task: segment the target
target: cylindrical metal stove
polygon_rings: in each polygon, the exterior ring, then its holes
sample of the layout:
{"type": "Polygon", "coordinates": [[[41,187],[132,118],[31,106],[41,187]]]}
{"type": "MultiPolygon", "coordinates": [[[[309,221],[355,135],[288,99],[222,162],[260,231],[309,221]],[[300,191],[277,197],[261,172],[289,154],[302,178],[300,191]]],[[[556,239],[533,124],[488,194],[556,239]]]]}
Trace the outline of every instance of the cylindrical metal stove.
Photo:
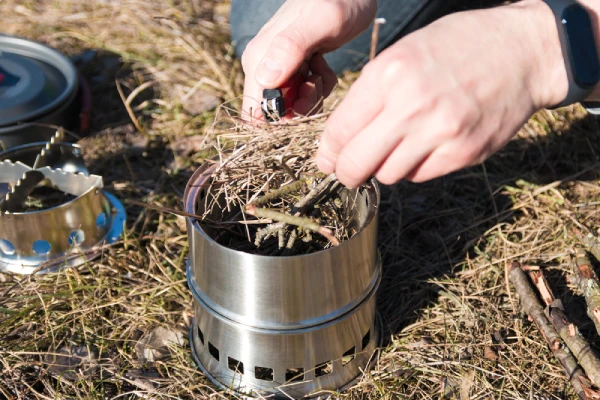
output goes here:
{"type": "MultiPolygon", "coordinates": [[[[381,277],[381,265],[376,246],[379,193],[375,180],[359,190],[345,190],[341,197],[351,199],[353,219],[359,231],[354,237],[338,246],[307,255],[280,257],[254,255],[225,247],[213,240],[210,228],[191,218],[187,220],[190,251],[187,273],[188,282],[195,299],[195,316],[190,335],[191,347],[199,366],[213,382],[238,394],[295,398],[317,395],[320,391],[341,389],[350,384],[366,369],[378,345],[381,333],[375,307],[375,296],[381,277]]],[[[205,164],[191,178],[184,196],[185,212],[203,215],[208,185],[213,168],[205,164]]],[[[216,209],[209,219],[218,220],[222,217],[216,209]]]]}

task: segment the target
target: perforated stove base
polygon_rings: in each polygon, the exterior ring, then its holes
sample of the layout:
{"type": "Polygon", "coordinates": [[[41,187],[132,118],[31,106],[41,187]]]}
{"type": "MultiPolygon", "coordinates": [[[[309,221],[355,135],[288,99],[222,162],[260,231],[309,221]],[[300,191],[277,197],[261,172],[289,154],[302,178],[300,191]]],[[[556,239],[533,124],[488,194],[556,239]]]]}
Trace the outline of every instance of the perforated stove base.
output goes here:
{"type": "MultiPolygon", "coordinates": [[[[284,399],[288,400],[293,397],[283,387],[279,393],[273,393],[270,394],[260,391],[260,396],[254,397],[246,393],[241,393],[232,389],[224,385],[208,372],[201,362],[195,346],[196,336],[196,321],[194,317],[191,322],[189,336],[191,352],[194,360],[200,369],[209,379],[212,383],[229,394],[234,395],[243,399],[252,399],[256,398],[267,399],[284,399]]],[[[371,356],[368,363],[363,371],[367,371],[372,367],[379,356],[379,349],[382,345],[383,341],[383,326],[381,316],[377,312],[375,323],[378,329],[375,330],[377,335],[374,341],[377,345],[377,347],[371,356]]],[[[364,374],[361,373],[345,385],[336,390],[343,391],[351,387],[361,379],[364,374]]],[[[321,394],[318,392],[307,396],[301,397],[307,399],[322,399],[329,398],[331,394],[321,394]]]]}
{"type": "MultiPolygon", "coordinates": [[[[62,257],[42,263],[28,260],[18,259],[2,254],[2,250],[0,248],[0,271],[21,274],[30,274],[34,272],[41,274],[56,272],[66,267],[76,267],[99,256],[100,252],[94,249],[84,250],[79,251],[75,249],[69,254],[67,254],[62,257]]],[[[100,245],[105,243],[108,244],[115,242],[119,238],[123,231],[126,218],[126,213],[125,209],[119,200],[113,195],[103,190],[103,194],[110,204],[112,215],[110,221],[111,225],[107,233],[100,245]]]]}

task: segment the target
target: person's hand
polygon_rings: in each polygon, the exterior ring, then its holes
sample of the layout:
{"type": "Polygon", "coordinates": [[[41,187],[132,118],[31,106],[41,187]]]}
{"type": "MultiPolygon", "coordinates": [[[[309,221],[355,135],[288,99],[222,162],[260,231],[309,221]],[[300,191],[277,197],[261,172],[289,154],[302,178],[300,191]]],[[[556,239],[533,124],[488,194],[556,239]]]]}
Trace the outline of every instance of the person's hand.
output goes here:
{"type": "Polygon", "coordinates": [[[244,93],[242,115],[247,119],[262,119],[260,108],[263,89],[272,89],[281,87],[296,74],[300,75],[302,82],[299,87],[295,99],[286,99],[297,114],[305,114],[312,110],[320,99],[329,95],[337,83],[337,78],[324,59],[322,54],[333,50],[348,42],[367,28],[374,18],[376,7],[376,0],[288,0],[248,45],[242,56],[242,63],[245,75],[244,93]]]}
{"type": "Polygon", "coordinates": [[[343,101],[328,119],[317,156],[317,165],[325,173],[335,172],[342,183],[355,188],[373,175],[383,184],[393,184],[404,178],[417,182],[425,181],[483,161],[507,142],[537,109],[561,103],[567,92],[567,78],[553,15],[543,1],[525,0],[512,5],[486,10],[466,12],[450,15],[402,39],[368,64],[343,101]]]}

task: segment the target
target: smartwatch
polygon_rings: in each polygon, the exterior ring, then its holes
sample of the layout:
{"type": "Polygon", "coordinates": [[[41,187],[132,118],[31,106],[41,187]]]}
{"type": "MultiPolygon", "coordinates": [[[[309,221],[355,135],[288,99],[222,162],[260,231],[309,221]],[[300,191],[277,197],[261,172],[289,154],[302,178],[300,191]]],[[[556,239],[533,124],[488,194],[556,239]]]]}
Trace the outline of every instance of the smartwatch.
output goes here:
{"type": "MultiPolygon", "coordinates": [[[[555,107],[560,107],[584,101],[600,81],[600,61],[591,18],[585,7],[573,0],[543,0],[552,10],[556,20],[561,47],[569,82],[567,97],[555,107]]],[[[600,103],[583,103],[586,108],[600,107],[600,103]]],[[[600,108],[596,109],[600,114],[600,108]]]]}

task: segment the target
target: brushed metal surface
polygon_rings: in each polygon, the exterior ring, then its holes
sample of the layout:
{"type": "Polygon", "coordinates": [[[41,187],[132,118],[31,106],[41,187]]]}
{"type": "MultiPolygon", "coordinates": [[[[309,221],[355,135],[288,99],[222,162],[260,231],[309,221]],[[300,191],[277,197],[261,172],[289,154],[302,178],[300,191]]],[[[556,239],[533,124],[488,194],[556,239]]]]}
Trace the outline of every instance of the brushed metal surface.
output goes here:
{"type": "MultiPolygon", "coordinates": [[[[48,167],[74,173],[82,173],[85,175],[89,175],[82,156],[82,150],[79,145],[68,143],[60,142],[51,145],[50,151],[45,163],[37,166],[39,168],[48,167]]],[[[41,152],[48,144],[48,142],[38,142],[14,147],[0,153],[0,161],[8,160],[21,163],[27,166],[33,166],[38,156],[41,152]]]]}
{"type": "MultiPolygon", "coordinates": [[[[249,326],[278,329],[294,329],[321,323],[337,318],[350,310],[368,296],[378,279],[379,263],[376,245],[377,237],[377,210],[379,203],[379,190],[376,182],[371,180],[367,189],[346,191],[344,195],[355,204],[353,216],[360,231],[355,236],[337,246],[313,254],[285,257],[274,257],[255,255],[230,249],[217,243],[211,238],[209,229],[196,220],[187,219],[190,244],[191,276],[195,282],[197,295],[212,309],[232,320],[249,326]]],[[[213,167],[204,164],[192,177],[186,189],[184,200],[185,212],[203,215],[205,192],[213,167]]],[[[213,215],[213,219],[218,220],[219,215],[213,215]]]]}
{"type": "MultiPolygon", "coordinates": [[[[46,167],[37,170],[57,188],[77,197],[61,205],[39,211],[10,213],[0,213],[0,270],[18,273],[31,273],[41,264],[53,261],[43,272],[52,272],[62,265],[78,265],[93,257],[91,253],[86,257],[76,256],[104,242],[113,243],[122,233],[125,220],[125,210],[115,197],[102,191],[102,177],[94,175],[75,174],[46,167]]],[[[13,182],[19,179],[23,172],[31,169],[21,163],[12,163],[8,161],[0,161],[0,182],[13,182]]]]}
{"type": "Polygon", "coordinates": [[[257,397],[273,395],[279,398],[297,398],[316,395],[321,391],[339,389],[354,381],[366,369],[378,345],[381,332],[376,320],[375,301],[376,286],[368,297],[356,308],[342,317],[324,324],[296,330],[255,329],[229,320],[211,310],[199,300],[195,301],[195,318],[191,332],[191,345],[198,362],[207,375],[221,386],[239,393],[257,397]],[[299,375],[299,381],[290,382],[286,372],[295,371],[301,367],[305,373],[299,375]],[[328,365],[330,369],[325,375],[319,366],[328,365]],[[270,375],[264,371],[272,371],[272,381],[270,375]]]}

